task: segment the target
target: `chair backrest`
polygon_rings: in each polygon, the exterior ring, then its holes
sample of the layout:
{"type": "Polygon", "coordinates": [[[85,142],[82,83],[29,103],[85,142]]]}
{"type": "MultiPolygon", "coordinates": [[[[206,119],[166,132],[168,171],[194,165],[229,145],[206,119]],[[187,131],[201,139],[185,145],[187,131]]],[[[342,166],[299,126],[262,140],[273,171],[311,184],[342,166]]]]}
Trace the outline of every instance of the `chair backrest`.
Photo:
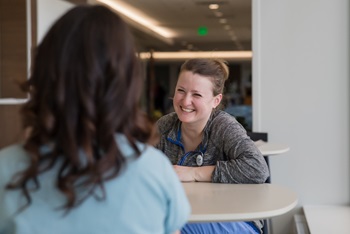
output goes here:
{"type": "MultiPolygon", "coordinates": [[[[268,133],[264,132],[247,132],[247,135],[250,137],[252,141],[256,141],[261,140],[267,142],[268,142],[268,133]]],[[[266,162],[269,169],[270,171],[269,158],[268,156],[264,156],[264,158],[266,162]]],[[[270,175],[265,182],[265,183],[269,183],[271,182],[270,177],[270,175]]]]}
{"type": "Polygon", "coordinates": [[[251,139],[251,140],[255,141],[262,140],[266,142],[268,142],[268,133],[264,132],[247,132],[247,134],[251,139]]]}
{"type": "MultiPolygon", "coordinates": [[[[268,133],[264,132],[247,132],[247,134],[251,139],[252,141],[256,141],[261,140],[267,142],[268,142],[268,133]]],[[[269,224],[268,220],[265,219],[264,221],[264,225],[262,230],[263,234],[265,234],[269,233],[269,224]]],[[[264,156],[266,162],[270,171],[269,160],[268,156],[264,156]]],[[[270,175],[265,182],[266,183],[270,183],[270,175]]]]}

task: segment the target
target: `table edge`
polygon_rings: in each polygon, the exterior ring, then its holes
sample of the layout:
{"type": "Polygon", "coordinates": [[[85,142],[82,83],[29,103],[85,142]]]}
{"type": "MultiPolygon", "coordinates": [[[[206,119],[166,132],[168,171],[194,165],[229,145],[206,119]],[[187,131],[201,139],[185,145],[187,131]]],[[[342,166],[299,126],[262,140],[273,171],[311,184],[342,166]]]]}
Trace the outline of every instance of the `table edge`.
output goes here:
{"type": "Polygon", "coordinates": [[[191,222],[210,222],[231,221],[249,221],[254,220],[265,219],[274,217],[282,215],[290,211],[294,208],[295,208],[298,203],[298,199],[297,199],[289,205],[283,208],[276,210],[270,211],[258,212],[251,214],[243,214],[245,215],[239,214],[221,214],[199,215],[194,215],[192,213],[188,221],[191,222]]]}

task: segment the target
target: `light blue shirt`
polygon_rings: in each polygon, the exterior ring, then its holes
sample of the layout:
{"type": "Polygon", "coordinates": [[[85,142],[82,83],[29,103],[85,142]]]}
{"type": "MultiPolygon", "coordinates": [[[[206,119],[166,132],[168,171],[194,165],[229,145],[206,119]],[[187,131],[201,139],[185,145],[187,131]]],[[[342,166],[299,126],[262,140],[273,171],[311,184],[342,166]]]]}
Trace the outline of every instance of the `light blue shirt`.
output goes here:
{"type": "Polygon", "coordinates": [[[21,145],[13,145],[0,151],[0,234],[10,234],[14,233],[27,234],[54,234],[107,234],[111,233],[130,234],[144,234],[171,233],[181,228],[188,220],[190,213],[190,207],[182,186],[169,161],[161,152],[151,146],[141,144],[137,145],[143,150],[142,155],[136,160],[132,158],[133,150],[129,145],[124,137],[119,135],[117,141],[128,162],[121,175],[114,179],[105,183],[106,200],[98,201],[91,196],[79,206],[72,209],[65,217],[63,210],[55,209],[66,203],[65,197],[59,192],[55,186],[57,167],[39,176],[40,190],[31,193],[32,203],[29,207],[19,214],[15,214],[21,204],[25,201],[19,190],[5,190],[6,185],[14,174],[27,166],[28,157],[21,145]]]}

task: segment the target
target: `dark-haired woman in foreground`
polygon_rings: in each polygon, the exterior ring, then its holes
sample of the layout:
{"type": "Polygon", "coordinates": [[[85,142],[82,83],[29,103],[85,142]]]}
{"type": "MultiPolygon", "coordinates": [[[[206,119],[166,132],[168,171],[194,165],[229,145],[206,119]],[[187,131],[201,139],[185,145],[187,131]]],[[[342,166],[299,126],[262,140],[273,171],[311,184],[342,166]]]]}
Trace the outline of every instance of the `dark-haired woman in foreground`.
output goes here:
{"type": "Polygon", "coordinates": [[[21,144],[12,145],[0,151],[0,233],[42,234],[55,233],[95,234],[122,233],[173,233],[185,224],[190,214],[190,207],[180,182],[169,161],[164,154],[148,144],[153,144],[153,127],[140,112],[138,108],[143,79],[135,52],[132,38],[126,25],[120,17],[104,6],[79,6],[70,10],[54,24],[37,49],[30,78],[23,85],[24,90],[29,93],[31,99],[22,107],[23,129],[29,130],[25,141],[21,144]]]}

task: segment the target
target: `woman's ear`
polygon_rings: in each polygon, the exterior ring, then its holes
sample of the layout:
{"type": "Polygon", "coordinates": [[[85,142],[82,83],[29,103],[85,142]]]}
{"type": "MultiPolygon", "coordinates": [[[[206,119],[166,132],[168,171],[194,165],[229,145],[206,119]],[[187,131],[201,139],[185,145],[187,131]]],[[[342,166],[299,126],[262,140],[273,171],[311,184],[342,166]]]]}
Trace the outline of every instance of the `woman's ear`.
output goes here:
{"type": "Polygon", "coordinates": [[[218,95],[214,97],[214,104],[213,108],[216,108],[220,103],[222,99],[222,94],[218,94],[218,95]]]}

